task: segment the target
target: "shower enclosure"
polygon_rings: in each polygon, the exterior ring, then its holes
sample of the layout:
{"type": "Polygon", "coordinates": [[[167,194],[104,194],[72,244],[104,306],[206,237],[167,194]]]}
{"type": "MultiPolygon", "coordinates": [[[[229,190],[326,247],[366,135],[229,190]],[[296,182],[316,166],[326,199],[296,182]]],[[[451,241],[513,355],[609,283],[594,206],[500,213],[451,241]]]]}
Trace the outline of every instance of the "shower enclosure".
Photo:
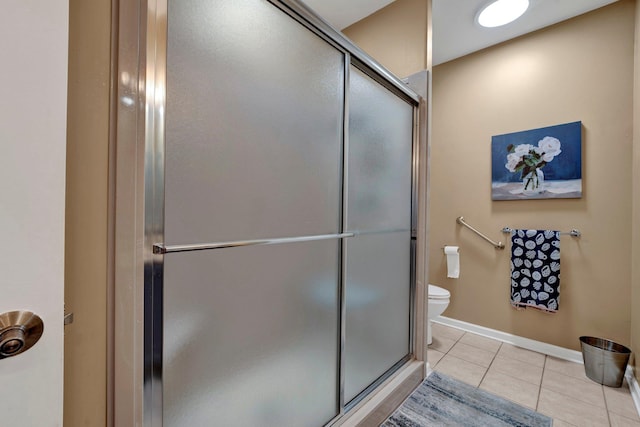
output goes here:
{"type": "Polygon", "coordinates": [[[116,388],[128,390],[133,396],[114,394],[114,408],[146,426],[222,425],[253,426],[321,426],[341,423],[347,414],[391,376],[415,358],[418,116],[421,98],[296,1],[256,0],[160,0],[120,6],[119,65],[116,201],[116,277],[115,316],[116,388]]]}

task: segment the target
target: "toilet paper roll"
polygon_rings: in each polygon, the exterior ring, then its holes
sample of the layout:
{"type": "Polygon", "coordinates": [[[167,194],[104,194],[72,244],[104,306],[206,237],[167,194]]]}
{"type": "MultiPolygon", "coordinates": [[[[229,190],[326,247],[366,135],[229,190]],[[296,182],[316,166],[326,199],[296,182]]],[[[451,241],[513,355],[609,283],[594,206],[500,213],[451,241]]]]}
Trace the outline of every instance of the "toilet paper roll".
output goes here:
{"type": "Polygon", "coordinates": [[[459,278],[460,269],[459,254],[459,247],[455,246],[444,246],[444,252],[447,258],[447,271],[448,269],[447,276],[449,278],[459,278]]]}

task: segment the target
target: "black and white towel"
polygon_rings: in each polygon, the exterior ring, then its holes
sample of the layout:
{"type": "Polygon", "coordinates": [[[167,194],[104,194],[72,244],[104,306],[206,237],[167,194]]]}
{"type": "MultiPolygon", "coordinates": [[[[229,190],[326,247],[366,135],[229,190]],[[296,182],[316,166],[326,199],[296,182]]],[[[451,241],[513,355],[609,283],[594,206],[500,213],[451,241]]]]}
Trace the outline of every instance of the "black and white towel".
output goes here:
{"type": "Polygon", "coordinates": [[[560,246],[559,231],[547,230],[524,230],[520,229],[511,231],[512,246],[511,269],[511,304],[515,307],[534,307],[549,312],[556,312],[559,307],[560,263],[560,246]]]}

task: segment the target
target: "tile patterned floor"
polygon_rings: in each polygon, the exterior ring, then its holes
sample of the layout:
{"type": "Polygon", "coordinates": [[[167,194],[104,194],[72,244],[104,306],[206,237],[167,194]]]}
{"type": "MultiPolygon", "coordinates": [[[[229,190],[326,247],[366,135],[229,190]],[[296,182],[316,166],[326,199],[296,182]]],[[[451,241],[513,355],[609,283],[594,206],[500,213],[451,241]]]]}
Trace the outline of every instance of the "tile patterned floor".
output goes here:
{"type": "Polygon", "coordinates": [[[583,365],[548,356],[450,327],[434,323],[432,329],[433,341],[428,350],[428,361],[432,369],[540,412],[553,418],[555,427],[576,426],[609,426],[613,427],[640,426],[640,418],[633,402],[626,379],[621,389],[603,386],[586,377],[583,365]]]}

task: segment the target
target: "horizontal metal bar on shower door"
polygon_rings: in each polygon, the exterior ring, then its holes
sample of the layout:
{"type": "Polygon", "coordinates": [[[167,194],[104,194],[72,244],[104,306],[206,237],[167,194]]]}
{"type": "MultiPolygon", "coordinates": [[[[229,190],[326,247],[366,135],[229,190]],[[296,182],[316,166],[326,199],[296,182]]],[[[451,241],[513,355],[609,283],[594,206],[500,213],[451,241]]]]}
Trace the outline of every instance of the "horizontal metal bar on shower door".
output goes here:
{"type": "Polygon", "coordinates": [[[497,249],[504,249],[505,245],[501,242],[496,242],[491,239],[464,221],[464,218],[461,216],[456,219],[457,223],[464,226],[468,228],[474,232],[479,236],[491,244],[497,249]]]}
{"type": "Polygon", "coordinates": [[[342,233],[338,234],[315,235],[307,236],[267,239],[249,240],[211,243],[194,244],[190,245],[175,245],[153,244],[153,254],[163,254],[179,252],[195,251],[249,246],[268,245],[304,242],[346,238],[353,237],[356,233],[342,233]]]}

